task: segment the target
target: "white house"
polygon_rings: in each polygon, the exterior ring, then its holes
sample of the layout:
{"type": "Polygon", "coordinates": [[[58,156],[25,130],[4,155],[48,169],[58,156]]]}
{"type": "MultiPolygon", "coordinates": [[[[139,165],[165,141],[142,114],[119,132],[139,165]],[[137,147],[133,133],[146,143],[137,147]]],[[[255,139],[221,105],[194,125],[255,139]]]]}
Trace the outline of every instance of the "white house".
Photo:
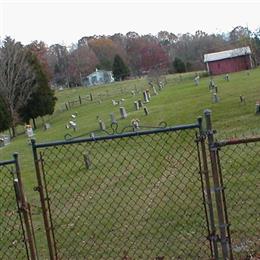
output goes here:
{"type": "Polygon", "coordinates": [[[100,85],[109,83],[114,82],[114,80],[113,76],[112,71],[98,70],[97,68],[96,71],[87,76],[83,77],[82,78],[82,84],[85,86],[89,86],[100,85]]]}

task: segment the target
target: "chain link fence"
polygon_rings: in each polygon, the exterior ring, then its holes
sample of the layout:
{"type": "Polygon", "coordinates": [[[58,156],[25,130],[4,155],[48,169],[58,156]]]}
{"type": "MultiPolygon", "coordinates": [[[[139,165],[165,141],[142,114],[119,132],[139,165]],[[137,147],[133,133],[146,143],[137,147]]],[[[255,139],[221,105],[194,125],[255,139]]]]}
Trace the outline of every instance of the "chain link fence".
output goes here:
{"type": "Polygon", "coordinates": [[[54,257],[58,259],[164,259],[210,258],[209,243],[207,239],[208,233],[202,196],[198,154],[194,129],[181,129],[181,130],[153,132],[143,135],[139,133],[94,139],[76,140],[68,142],[35,146],[37,150],[36,161],[42,162],[38,170],[42,173],[40,179],[43,183],[43,194],[42,201],[48,209],[47,216],[52,232],[49,236],[51,243],[54,257]]]}
{"type": "Polygon", "coordinates": [[[244,259],[252,257],[260,252],[260,187],[260,172],[259,168],[260,162],[260,138],[247,138],[241,139],[222,141],[218,143],[220,149],[219,152],[219,163],[225,189],[227,208],[230,225],[231,238],[234,257],[236,259],[240,258],[244,259]]]}
{"type": "MultiPolygon", "coordinates": [[[[259,198],[260,178],[259,172],[260,138],[256,137],[216,141],[211,121],[211,113],[208,109],[205,113],[206,123],[206,132],[202,128],[202,121],[201,117],[195,124],[173,127],[161,125],[156,129],[147,127],[143,130],[133,128],[131,132],[124,133],[125,127],[119,134],[117,126],[111,133],[105,130],[106,135],[96,136],[92,133],[90,138],[74,137],[61,141],[40,144],[32,143],[38,186],[34,189],[39,192],[44,225],[50,259],[208,259],[258,259],[260,250],[260,202],[259,198]]],[[[39,259],[37,254],[29,202],[25,199],[17,154],[13,160],[0,162],[0,235],[0,259],[39,259]]],[[[41,257],[47,258],[45,244],[40,253],[41,257]]],[[[44,241],[38,232],[39,241],[44,241]]]]}
{"type": "Polygon", "coordinates": [[[26,205],[22,187],[17,154],[15,154],[13,160],[5,161],[0,161],[0,214],[1,218],[0,225],[0,246],[1,244],[0,253],[0,259],[36,259],[36,254],[34,242],[33,230],[31,226],[31,219],[28,210],[30,209],[26,205]]]}

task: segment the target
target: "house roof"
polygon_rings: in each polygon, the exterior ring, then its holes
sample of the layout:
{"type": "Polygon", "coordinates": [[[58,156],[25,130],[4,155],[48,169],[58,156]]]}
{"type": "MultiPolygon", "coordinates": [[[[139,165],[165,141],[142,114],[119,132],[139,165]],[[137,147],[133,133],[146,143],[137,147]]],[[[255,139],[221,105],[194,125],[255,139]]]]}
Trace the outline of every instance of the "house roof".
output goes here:
{"type": "Polygon", "coordinates": [[[97,70],[88,75],[84,76],[84,78],[90,77],[94,75],[96,75],[96,73],[112,73],[112,71],[101,70],[97,70]]]}
{"type": "Polygon", "coordinates": [[[251,54],[251,50],[250,50],[249,46],[245,47],[230,50],[218,52],[214,53],[204,54],[204,60],[205,64],[207,62],[221,60],[235,57],[242,56],[249,54],[251,54]]]}

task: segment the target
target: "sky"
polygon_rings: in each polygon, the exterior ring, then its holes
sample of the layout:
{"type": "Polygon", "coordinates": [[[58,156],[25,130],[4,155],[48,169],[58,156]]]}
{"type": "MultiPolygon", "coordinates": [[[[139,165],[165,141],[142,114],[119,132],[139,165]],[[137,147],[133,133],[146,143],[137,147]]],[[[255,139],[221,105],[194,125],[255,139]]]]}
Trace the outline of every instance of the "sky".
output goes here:
{"type": "Polygon", "coordinates": [[[233,0],[219,1],[207,0],[209,1],[187,0],[178,1],[176,0],[113,0],[102,1],[100,0],[73,0],[36,0],[26,1],[0,0],[0,38],[2,39],[6,36],[10,36],[16,40],[24,44],[28,44],[34,40],[43,41],[49,45],[56,43],[68,45],[75,43],[83,36],[100,35],[112,35],[115,33],[121,33],[125,34],[130,31],[134,31],[140,34],[146,34],[150,33],[156,35],[159,31],[164,30],[177,34],[190,33],[195,33],[196,30],[200,30],[210,33],[219,33],[231,31],[237,25],[246,26],[253,31],[260,27],[260,0],[256,1],[237,1],[233,0]]]}

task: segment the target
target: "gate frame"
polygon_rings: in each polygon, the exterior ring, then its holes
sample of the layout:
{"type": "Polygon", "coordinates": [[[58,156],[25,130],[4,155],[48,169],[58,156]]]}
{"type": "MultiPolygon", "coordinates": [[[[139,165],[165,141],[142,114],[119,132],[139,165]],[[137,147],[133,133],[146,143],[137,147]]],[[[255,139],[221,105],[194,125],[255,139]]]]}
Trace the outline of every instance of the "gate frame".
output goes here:
{"type": "Polygon", "coordinates": [[[102,140],[110,140],[128,137],[139,136],[159,133],[172,132],[191,129],[197,129],[198,131],[194,139],[196,143],[197,149],[198,170],[200,175],[201,187],[201,194],[205,211],[205,233],[208,232],[208,236],[204,236],[209,240],[209,249],[211,257],[214,257],[218,255],[217,250],[217,242],[215,238],[215,228],[209,182],[209,174],[206,157],[205,136],[202,127],[202,119],[200,116],[195,123],[191,124],[174,126],[172,127],[161,127],[149,130],[136,131],[130,132],[109,134],[104,136],[94,136],[87,138],[80,137],[67,140],[44,143],[39,143],[37,144],[35,139],[31,139],[35,168],[38,183],[34,190],[39,192],[45,231],[49,252],[50,260],[58,259],[58,251],[56,247],[55,237],[49,200],[48,191],[45,178],[42,154],[37,152],[37,148],[44,148],[59,145],[65,145],[88,142],[94,142],[102,140]],[[203,150],[202,155],[202,163],[201,160],[199,143],[202,143],[203,150]],[[204,190],[204,185],[206,186],[206,190],[208,201],[206,201],[204,190]],[[208,217],[207,208],[207,204],[210,210],[209,213],[210,217],[208,217]],[[197,136],[199,131],[199,137],[197,136]]]}
{"type": "Polygon", "coordinates": [[[225,259],[233,259],[233,254],[232,249],[230,229],[229,228],[230,224],[228,220],[227,208],[225,194],[225,189],[223,181],[222,174],[220,166],[219,154],[218,153],[219,147],[215,141],[214,135],[216,132],[212,127],[211,110],[207,109],[204,112],[206,124],[206,132],[208,143],[208,148],[210,157],[210,161],[212,173],[213,187],[211,189],[214,194],[215,199],[216,203],[216,209],[217,213],[218,227],[220,234],[221,235],[217,235],[212,239],[216,239],[216,241],[221,243],[222,257],[225,259]]]}
{"type": "Polygon", "coordinates": [[[13,185],[16,201],[19,217],[21,225],[24,242],[26,252],[28,259],[34,260],[38,259],[34,230],[32,221],[30,204],[28,203],[25,195],[21,176],[21,172],[18,157],[18,153],[14,153],[13,155],[13,159],[11,160],[4,161],[0,161],[0,166],[9,165],[14,165],[14,167],[15,171],[11,173],[13,177],[13,185]]]}

